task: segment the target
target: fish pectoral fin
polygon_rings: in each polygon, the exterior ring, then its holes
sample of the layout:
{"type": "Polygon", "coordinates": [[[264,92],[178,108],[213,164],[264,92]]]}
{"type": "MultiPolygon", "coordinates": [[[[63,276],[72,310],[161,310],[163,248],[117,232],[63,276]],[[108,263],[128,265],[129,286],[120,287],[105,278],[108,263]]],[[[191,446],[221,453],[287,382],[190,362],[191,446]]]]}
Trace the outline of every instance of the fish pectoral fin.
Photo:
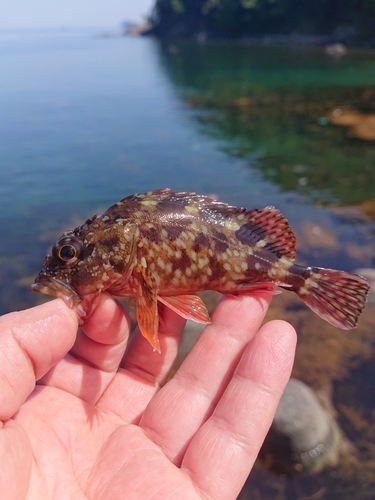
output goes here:
{"type": "Polygon", "coordinates": [[[136,314],[138,325],[142,335],[148,340],[154,349],[160,352],[160,345],[158,335],[159,318],[158,317],[156,283],[154,277],[146,268],[141,266],[137,269],[138,291],[136,298],[136,314]]]}
{"type": "Polygon", "coordinates": [[[161,296],[157,296],[157,299],[171,309],[184,318],[200,323],[206,324],[210,322],[209,314],[205,304],[202,300],[198,295],[193,294],[191,295],[161,296]]]}

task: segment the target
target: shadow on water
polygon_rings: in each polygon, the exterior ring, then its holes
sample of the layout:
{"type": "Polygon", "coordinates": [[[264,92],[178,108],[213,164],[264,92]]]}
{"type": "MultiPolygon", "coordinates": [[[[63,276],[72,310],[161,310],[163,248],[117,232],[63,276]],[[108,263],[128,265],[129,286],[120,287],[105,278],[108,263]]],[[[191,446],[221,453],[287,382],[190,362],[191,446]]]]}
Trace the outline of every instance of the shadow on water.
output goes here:
{"type": "MultiPolygon", "coordinates": [[[[220,148],[231,156],[248,160],[249,168],[278,187],[280,191],[309,198],[316,207],[323,206],[336,217],[331,228],[315,219],[317,213],[297,216],[297,241],[303,257],[323,254],[332,267],[353,265],[356,258],[374,262],[375,142],[367,142],[351,137],[348,128],[335,126],[329,122],[330,113],[337,108],[354,109],[368,114],[375,113],[375,53],[355,52],[340,60],[332,60],[319,49],[298,50],[227,43],[193,44],[189,42],[175,42],[160,46],[160,57],[178,95],[190,111],[192,120],[200,133],[216,140],[220,148]],[[355,227],[362,226],[370,238],[365,245],[357,245],[355,227]],[[340,223],[349,223],[350,229],[340,233],[340,223]]],[[[365,499],[372,498],[375,487],[375,441],[374,427],[375,417],[373,401],[369,403],[369,394],[374,391],[373,376],[375,312],[374,304],[369,304],[356,332],[343,332],[323,323],[303,307],[295,297],[285,293],[271,309],[269,319],[282,317],[292,323],[300,334],[293,376],[310,385],[343,430],[344,440],[338,465],[316,473],[298,472],[290,477],[269,472],[267,460],[257,464],[238,499],[365,499]],[[369,381],[363,385],[363,377],[369,381]]]]}

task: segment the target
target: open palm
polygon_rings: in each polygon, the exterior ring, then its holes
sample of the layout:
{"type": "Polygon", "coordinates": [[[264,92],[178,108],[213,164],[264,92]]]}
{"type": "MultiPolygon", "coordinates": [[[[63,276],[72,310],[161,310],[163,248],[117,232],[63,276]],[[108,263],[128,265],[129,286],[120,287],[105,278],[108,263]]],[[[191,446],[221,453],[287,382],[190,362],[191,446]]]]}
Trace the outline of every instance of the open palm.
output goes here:
{"type": "Polygon", "coordinates": [[[161,499],[235,499],[251,468],[270,425],[280,397],[290,374],[294,354],[295,336],[292,326],[278,320],[260,326],[268,306],[269,298],[223,298],[214,312],[211,325],[207,326],[191,352],[171,380],[165,383],[176,357],[185,321],[167,308],[161,309],[162,323],[160,328],[161,354],[155,352],[137,331],[126,350],[129,332],[129,322],[123,309],[110,297],[103,294],[99,305],[76,338],[77,321],[74,313],[59,299],[25,311],[4,316],[0,319],[0,416],[3,423],[0,433],[0,489],[3,500],[16,499],[161,499]]]}

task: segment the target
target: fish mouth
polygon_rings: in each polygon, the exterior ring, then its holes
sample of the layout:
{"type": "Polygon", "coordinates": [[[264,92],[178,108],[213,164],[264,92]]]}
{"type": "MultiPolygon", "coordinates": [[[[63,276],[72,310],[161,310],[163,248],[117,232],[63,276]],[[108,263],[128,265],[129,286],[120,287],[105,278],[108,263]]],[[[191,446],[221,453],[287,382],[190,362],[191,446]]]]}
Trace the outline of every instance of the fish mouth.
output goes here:
{"type": "Polygon", "coordinates": [[[47,276],[37,276],[34,283],[30,287],[31,291],[39,292],[48,295],[60,298],[71,308],[74,308],[78,306],[82,300],[82,297],[74,290],[68,285],[60,281],[47,276]]]}

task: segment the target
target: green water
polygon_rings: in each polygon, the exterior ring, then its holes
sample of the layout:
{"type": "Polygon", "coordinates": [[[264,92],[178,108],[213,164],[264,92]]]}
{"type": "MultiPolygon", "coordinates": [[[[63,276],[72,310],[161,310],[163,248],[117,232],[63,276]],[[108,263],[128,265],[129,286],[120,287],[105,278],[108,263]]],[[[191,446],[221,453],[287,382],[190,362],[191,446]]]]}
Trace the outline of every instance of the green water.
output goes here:
{"type": "Polygon", "coordinates": [[[337,60],[327,56],[321,48],[292,48],[260,47],[249,44],[215,43],[201,45],[186,43],[164,45],[162,50],[165,66],[182,96],[190,103],[205,112],[196,118],[202,132],[222,142],[226,152],[237,157],[255,156],[257,160],[252,164],[261,171],[263,176],[284,190],[302,192],[316,200],[342,204],[354,204],[375,198],[375,144],[348,138],[348,127],[337,127],[327,124],[326,115],[336,107],[353,107],[367,113],[375,113],[375,54],[369,51],[354,51],[337,60]]]}

